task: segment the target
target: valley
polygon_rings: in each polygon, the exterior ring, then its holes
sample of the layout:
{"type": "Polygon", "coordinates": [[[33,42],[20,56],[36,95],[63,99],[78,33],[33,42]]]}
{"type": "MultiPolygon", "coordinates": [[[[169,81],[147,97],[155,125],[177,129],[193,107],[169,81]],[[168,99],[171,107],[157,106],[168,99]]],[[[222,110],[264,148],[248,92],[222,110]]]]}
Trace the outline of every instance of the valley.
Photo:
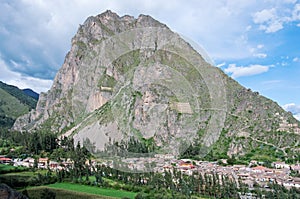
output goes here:
{"type": "Polygon", "coordinates": [[[245,87],[207,60],[207,57],[166,25],[147,15],[142,14],[137,17],[127,15],[121,16],[108,10],[101,14],[89,17],[78,29],[71,41],[71,47],[55,77],[51,89],[44,93],[38,94],[30,89],[22,89],[0,82],[0,177],[3,193],[8,195],[11,186],[26,198],[132,198],[136,199],[153,198],[300,198],[300,123],[291,112],[287,112],[276,102],[250,89],[245,87]]]}

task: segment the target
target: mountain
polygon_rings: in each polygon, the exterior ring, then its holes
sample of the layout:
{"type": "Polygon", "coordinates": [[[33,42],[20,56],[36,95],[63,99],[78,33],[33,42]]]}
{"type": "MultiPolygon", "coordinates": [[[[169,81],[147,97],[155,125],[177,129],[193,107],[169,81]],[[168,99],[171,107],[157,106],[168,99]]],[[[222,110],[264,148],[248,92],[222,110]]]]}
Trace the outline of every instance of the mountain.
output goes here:
{"type": "Polygon", "coordinates": [[[0,81],[0,128],[11,128],[16,119],[20,116],[29,112],[30,110],[35,108],[37,103],[37,99],[35,99],[23,93],[23,91],[16,87],[11,85],[8,85],[0,81]]]}
{"type": "Polygon", "coordinates": [[[38,100],[39,96],[40,95],[31,89],[27,88],[28,89],[22,89],[23,92],[27,95],[31,97],[36,100],[38,100]]]}
{"type": "Polygon", "coordinates": [[[165,25],[146,15],[141,15],[137,18],[126,15],[121,17],[109,10],[99,15],[90,17],[81,25],[72,40],[72,47],[66,56],[65,61],[55,78],[51,89],[46,93],[41,93],[36,109],[24,116],[19,117],[14,125],[13,130],[30,130],[41,129],[67,136],[73,136],[76,142],[87,143],[94,149],[99,151],[108,150],[114,146],[121,146],[130,153],[129,146],[139,146],[133,151],[138,152],[140,148],[146,147],[142,152],[171,153],[177,156],[215,159],[219,158],[238,157],[242,159],[288,159],[292,160],[298,157],[300,134],[299,123],[290,113],[283,110],[277,103],[243,87],[218,68],[211,65],[205,59],[177,34],[173,32],[165,25]]]}

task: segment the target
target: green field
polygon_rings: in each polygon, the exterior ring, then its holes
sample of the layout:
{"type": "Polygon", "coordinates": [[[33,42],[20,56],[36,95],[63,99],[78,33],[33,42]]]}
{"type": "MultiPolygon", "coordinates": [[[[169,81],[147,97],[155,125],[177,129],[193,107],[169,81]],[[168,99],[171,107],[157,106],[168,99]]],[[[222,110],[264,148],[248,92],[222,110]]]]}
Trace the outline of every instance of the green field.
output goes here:
{"type": "Polygon", "coordinates": [[[37,177],[38,173],[39,174],[43,175],[47,173],[47,170],[36,170],[38,171],[33,172],[35,171],[27,171],[17,172],[13,172],[4,174],[2,175],[9,176],[22,176],[33,177],[37,177]]]}
{"type": "Polygon", "coordinates": [[[42,194],[46,188],[47,189],[48,189],[56,194],[56,199],[116,199],[113,197],[103,196],[92,194],[82,193],[77,191],[73,191],[61,189],[51,188],[44,186],[39,186],[41,187],[36,187],[28,189],[27,190],[28,196],[32,199],[40,199],[42,194]]]}
{"type": "Polygon", "coordinates": [[[12,172],[16,172],[28,170],[28,168],[22,167],[15,167],[10,165],[0,164],[0,174],[8,173],[12,172]]]}
{"type": "Polygon", "coordinates": [[[54,183],[56,184],[47,185],[46,187],[57,189],[72,191],[83,193],[99,195],[103,196],[107,196],[117,198],[127,197],[133,199],[137,193],[125,191],[121,190],[117,190],[104,188],[95,187],[84,185],[75,184],[69,183],[54,183]]]}
{"type": "MultiPolygon", "coordinates": [[[[0,176],[0,182],[4,183],[13,188],[16,189],[24,188],[30,186],[41,185],[41,179],[37,176],[43,176],[44,179],[45,177],[46,179],[45,175],[47,172],[47,170],[39,170],[34,172],[32,171],[15,172],[2,174],[0,176]]],[[[47,177],[48,180],[50,178],[48,177],[47,177]]]]}
{"type": "Polygon", "coordinates": [[[8,172],[14,169],[15,169],[15,167],[10,165],[0,164],[0,174],[1,172],[5,173],[3,172],[8,172]]]}

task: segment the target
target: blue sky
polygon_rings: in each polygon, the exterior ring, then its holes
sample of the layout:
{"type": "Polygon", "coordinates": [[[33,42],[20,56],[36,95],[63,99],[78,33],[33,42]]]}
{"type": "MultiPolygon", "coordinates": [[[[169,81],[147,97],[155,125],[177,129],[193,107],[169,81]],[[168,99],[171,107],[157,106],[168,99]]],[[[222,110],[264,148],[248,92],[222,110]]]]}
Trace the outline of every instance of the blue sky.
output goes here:
{"type": "Polygon", "coordinates": [[[45,92],[51,87],[52,81],[56,73],[63,63],[66,54],[70,48],[72,38],[76,32],[79,25],[83,23],[88,16],[99,14],[109,9],[117,13],[121,16],[128,14],[136,17],[141,13],[149,15],[166,24],[173,30],[187,37],[203,47],[217,66],[244,86],[272,99],[291,112],[300,119],[300,0],[173,0],[130,0],[124,1],[112,0],[108,1],[100,0],[54,0],[50,1],[36,0],[0,0],[0,80],[24,88],[29,87],[39,92],[45,92]]]}

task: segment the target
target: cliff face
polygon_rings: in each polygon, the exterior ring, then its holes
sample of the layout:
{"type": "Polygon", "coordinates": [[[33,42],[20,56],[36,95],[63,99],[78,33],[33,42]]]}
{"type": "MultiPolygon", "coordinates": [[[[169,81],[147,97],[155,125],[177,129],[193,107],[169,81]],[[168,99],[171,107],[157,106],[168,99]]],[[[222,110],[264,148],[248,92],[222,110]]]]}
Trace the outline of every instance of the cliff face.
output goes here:
{"type": "Polygon", "coordinates": [[[51,120],[51,131],[60,131],[64,128],[80,118],[84,118],[87,114],[100,107],[110,98],[111,94],[109,91],[101,91],[100,79],[107,77],[111,77],[112,73],[112,68],[108,66],[112,60],[106,56],[110,56],[106,46],[111,45],[109,51],[119,50],[115,47],[120,45],[117,38],[111,38],[116,34],[135,28],[148,27],[160,27],[165,28],[165,25],[161,24],[155,20],[148,16],[141,15],[138,19],[128,16],[120,17],[110,11],[104,13],[95,17],[89,17],[84,24],[80,26],[76,35],[72,40],[72,48],[66,57],[63,65],[57,74],[51,89],[46,93],[41,94],[36,110],[18,119],[14,126],[15,130],[29,130],[39,128],[46,121],[51,120]]]}
{"type": "MultiPolygon", "coordinates": [[[[216,147],[214,151],[223,150],[227,155],[238,154],[246,154],[249,146],[256,147],[255,143],[266,142],[264,135],[270,132],[276,132],[285,119],[288,123],[298,125],[297,121],[274,102],[244,88],[217,68],[210,65],[186,42],[177,34],[173,32],[165,25],[146,15],[141,15],[136,19],[130,16],[120,17],[111,10],[97,16],[88,18],[79,28],[77,33],[72,40],[72,47],[66,57],[63,65],[55,77],[52,88],[46,93],[40,95],[36,110],[19,118],[14,125],[14,130],[23,130],[46,129],[53,132],[59,132],[65,135],[74,136],[75,140],[83,142],[87,138],[93,142],[97,149],[102,150],[108,145],[115,141],[125,140],[132,136],[138,139],[152,140],[161,151],[178,154],[184,151],[196,141],[202,146],[201,151],[206,154],[208,147],[216,147]],[[227,143],[220,148],[214,146],[221,142],[227,143]]],[[[278,150],[292,142],[282,136],[283,144],[278,150]]],[[[288,131],[293,134],[296,127],[288,131]]]]}

